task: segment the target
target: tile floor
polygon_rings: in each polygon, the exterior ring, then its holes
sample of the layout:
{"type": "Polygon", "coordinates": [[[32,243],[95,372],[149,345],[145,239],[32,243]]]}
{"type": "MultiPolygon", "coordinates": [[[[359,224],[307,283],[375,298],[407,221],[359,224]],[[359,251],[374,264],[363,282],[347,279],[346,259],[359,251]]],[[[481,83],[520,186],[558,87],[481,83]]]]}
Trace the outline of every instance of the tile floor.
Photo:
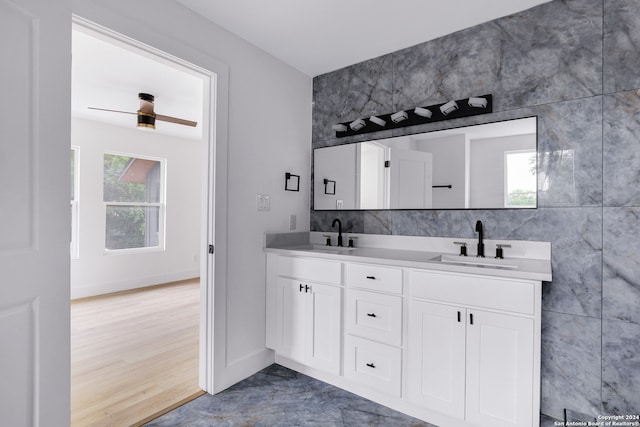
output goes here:
{"type": "Polygon", "coordinates": [[[224,391],[214,396],[204,395],[144,425],[150,427],[169,426],[173,427],[220,426],[302,426],[343,427],[352,426],[435,427],[435,426],[390,409],[330,385],[278,365],[274,364],[224,391]]]}

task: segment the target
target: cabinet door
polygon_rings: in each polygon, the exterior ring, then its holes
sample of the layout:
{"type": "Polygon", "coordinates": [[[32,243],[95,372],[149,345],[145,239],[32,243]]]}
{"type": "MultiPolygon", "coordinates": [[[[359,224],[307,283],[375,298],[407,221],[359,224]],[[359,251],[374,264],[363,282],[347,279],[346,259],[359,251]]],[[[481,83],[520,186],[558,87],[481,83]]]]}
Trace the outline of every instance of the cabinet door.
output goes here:
{"type": "Polygon", "coordinates": [[[410,316],[408,328],[408,396],[411,401],[442,413],[462,419],[464,415],[465,365],[465,310],[457,307],[415,300],[410,303],[410,316]]]}
{"type": "Polygon", "coordinates": [[[467,320],[467,368],[466,417],[468,421],[478,425],[489,425],[496,427],[532,426],[533,394],[533,346],[534,324],[533,319],[476,310],[468,309],[467,320]]]}
{"type": "Polygon", "coordinates": [[[283,356],[304,363],[305,359],[306,325],[306,296],[302,282],[279,277],[277,287],[278,291],[277,300],[277,317],[276,321],[277,329],[277,342],[276,351],[283,356]]]}
{"type": "Polygon", "coordinates": [[[341,354],[341,335],[342,289],[338,287],[311,283],[309,293],[305,295],[307,307],[306,354],[306,364],[335,374],[340,374],[341,354]]]}

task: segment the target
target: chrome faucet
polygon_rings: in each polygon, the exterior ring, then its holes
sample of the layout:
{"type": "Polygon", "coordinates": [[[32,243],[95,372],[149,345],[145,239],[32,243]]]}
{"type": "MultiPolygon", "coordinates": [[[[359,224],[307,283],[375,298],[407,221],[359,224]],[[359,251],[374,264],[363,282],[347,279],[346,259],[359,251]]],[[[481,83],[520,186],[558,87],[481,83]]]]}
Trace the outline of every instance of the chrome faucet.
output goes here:
{"type": "Polygon", "coordinates": [[[342,247],[343,245],[342,232],[342,224],[340,220],[341,219],[335,218],[337,219],[334,219],[332,224],[332,228],[335,227],[336,223],[338,224],[338,234],[337,245],[338,247],[342,247]]]}
{"type": "Polygon", "coordinates": [[[476,223],[475,227],[475,231],[479,233],[479,238],[477,246],[477,257],[485,257],[484,253],[483,232],[483,225],[482,223],[479,219],[476,223]]]}

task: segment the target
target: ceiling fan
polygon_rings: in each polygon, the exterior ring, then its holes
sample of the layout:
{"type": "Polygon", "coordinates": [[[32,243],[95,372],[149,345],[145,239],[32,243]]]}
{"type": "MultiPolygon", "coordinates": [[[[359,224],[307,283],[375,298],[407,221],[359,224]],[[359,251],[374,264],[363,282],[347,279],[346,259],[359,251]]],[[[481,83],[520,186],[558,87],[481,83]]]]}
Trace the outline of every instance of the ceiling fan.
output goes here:
{"type": "Polygon", "coordinates": [[[164,115],[156,114],[154,111],[154,96],[146,93],[139,93],[138,97],[140,100],[140,108],[136,112],[132,112],[92,107],[88,107],[88,109],[128,114],[137,114],[137,127],[151,128],[155,129],[155,121],[158,120],[183,125],[194,127],[198,124],[196,122],[164,115]]]}

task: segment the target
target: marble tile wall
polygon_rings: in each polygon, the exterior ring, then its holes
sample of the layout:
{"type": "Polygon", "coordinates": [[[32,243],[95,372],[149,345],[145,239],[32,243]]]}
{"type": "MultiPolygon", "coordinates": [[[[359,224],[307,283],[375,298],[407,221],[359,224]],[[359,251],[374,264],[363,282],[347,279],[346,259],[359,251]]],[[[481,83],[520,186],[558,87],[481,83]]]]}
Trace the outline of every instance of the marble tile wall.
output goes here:
{"type": "Polygon", "coordinates": [[[473,226],[478,218],[485,222],[485,238],[546,240],[552,243],[553,280],[543,286],[542,412],[551,419],[562,419],[564,408],[592,415],[638,413],[640,406],[640,273],[640,77],[640,0],[555,0],[540,6],[314,78],[313,148],[498,120],[537,115],[539,167],[547,180],[539,183],[538,210],[422,210],[311,212],[311,231],[331,231],[331,220],[339,215],[347,232],[475,238],[473,226]],[[428,105],[488,93],[494,94],[494,110],[492,114],[336,140],[330,124],[421,105],[428,105]]]}

